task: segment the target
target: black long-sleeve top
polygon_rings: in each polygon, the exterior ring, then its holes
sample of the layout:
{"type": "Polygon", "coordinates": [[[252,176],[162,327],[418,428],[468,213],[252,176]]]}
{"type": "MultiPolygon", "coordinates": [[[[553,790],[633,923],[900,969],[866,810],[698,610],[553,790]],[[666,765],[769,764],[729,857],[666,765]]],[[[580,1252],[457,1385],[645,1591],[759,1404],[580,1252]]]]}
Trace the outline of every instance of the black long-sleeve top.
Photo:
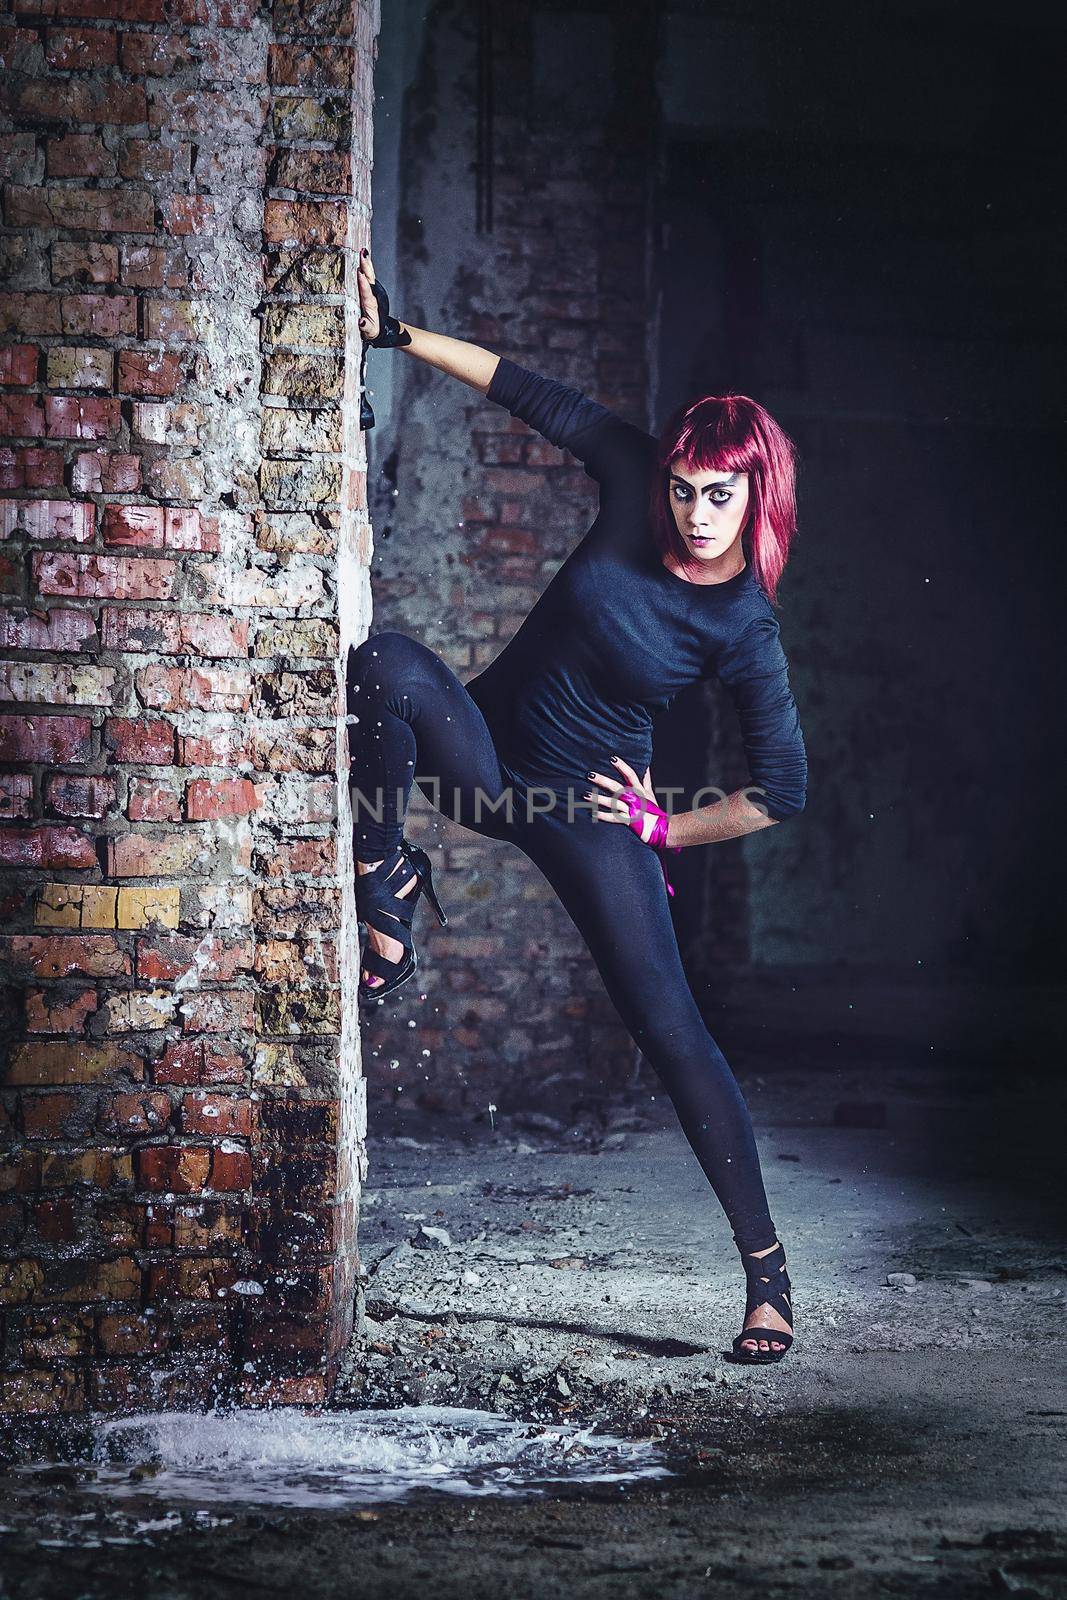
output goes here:
{"type": "Polygon", "coordinates": [[[806,799],[807,754],[774,612],[749,565],[721,584],[700,585],[676,576],[664,566],[649,523],[647,507],[656,440],[576,390],[501,357],[486,395],[582,462],[601,490],[598,515],[498,657],[465,685],[486,717],[503,761],[525,785],[583,793],[589,769],[611,774],[610,756],[621,755],[641,776],[651,764],[653,719],[686,684],[711,676],[723,682],[737,710],[756,802],[778,821],[802,810],[806,799]]]}

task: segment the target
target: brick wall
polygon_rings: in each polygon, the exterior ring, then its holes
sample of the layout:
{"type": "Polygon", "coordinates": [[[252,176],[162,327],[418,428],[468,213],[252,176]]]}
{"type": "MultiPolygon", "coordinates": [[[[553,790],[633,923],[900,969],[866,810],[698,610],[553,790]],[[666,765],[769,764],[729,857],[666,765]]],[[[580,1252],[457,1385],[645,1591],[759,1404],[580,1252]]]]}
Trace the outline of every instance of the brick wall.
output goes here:
{"type": "Polygon", "coordinates": [[[366,634],[369,537],[357,395],[358,339],[345,295],[368,223],[373,59],[379,14],[368,0],[104,0],[20,0],[0,22],[3,300],[0,310],[0,577],[5,665],[0,680],[0,897],[5,965],[1,1107],[8,1151],[0,1176],[0,1407],[43,1412],[322,1396],[350,1331],[365,1117],[354,1010],[355,948],[345,784],[338,785],[344,651],[366,634]]]}
{"type": "MultiPolygon", "coordinates": [[[[654,25],[646,6],[589,6],[571,18],[556,7],[507,0],[493,7],[492,229],[477,232],[473,160],[478,146],[473,97],[455,88],[477,82],[476,8],[442,0],[429,9],[422,52],[404,102],[395,304],[412,322],[477,342],[578,387],[642,426],[650,426],[655,303],[650,250],[657,140],[654,25]]],[[[575,929],[539,871],[517,849],[481,839],[438,814],[416,789],[406,829],[441,862],[440,891],[450,923],[443,929],[420,909],[415,926],[421,977],[368,1018],[365,1063],[372,1094],[489,1119],[488,1104],[568,1118],[572,1109],[601,1103],[604,1084],[631,1082],[639,1060],[575,929]]],[[[373,441],[372,506],[376,534],[373,631],[398,628],[427,642],[466,681],[499,653],[595,515],[595,490],[580,464],[462,386],[396,353],[372,352],[370,367],[393,359],[400,391],[389,437],[373,441]]]]}

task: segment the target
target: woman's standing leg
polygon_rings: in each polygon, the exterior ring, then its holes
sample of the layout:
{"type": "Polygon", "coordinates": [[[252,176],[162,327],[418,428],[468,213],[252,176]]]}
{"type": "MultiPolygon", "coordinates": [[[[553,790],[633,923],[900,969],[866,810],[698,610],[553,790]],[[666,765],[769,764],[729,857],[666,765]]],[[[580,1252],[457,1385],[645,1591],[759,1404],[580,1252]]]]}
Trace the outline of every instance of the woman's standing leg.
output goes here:
{"type": "MultiPolygon", "coordinates": [[[[453,671],[431,648],[400,632],[385,632],[372,636],[350,652],[346,676],[354,855],[358,872],[376,868],[400,843],[413,782],[438,809],[474,832],[503,838],[511,799],[490,730],[480,709],[453,671]]],[[[368,926],[368,940],[387,961],[399,961],[404,954],[400,942],[368,926]]],[[[403,866],[395,869],[401,897],[415,886],[415,875],[403,866]]],[[[385,981],[364,971],[364,981],[374,988],[385,981]]]]}
{"type": "Polygon", "coordinates": [[[614,1006],[669,1094],[683,1130],[728,1219],[738,1250],[746,1257],[769,1250],[776,1242],[749,1111],[729,1064],[703,1020],[685,977],[657,854],[623,826],[581,817],[571,824],[549,814],[526,831],[523,846],[548,879],[587,944],[614,1006]]]}

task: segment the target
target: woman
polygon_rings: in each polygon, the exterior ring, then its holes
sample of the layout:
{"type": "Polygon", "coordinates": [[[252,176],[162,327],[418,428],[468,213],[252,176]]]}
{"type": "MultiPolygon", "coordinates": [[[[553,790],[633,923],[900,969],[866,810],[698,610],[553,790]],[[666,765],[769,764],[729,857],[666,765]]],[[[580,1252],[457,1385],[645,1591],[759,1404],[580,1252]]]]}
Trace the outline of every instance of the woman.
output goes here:
{"type": "Polygon", "coordinates": [[[349,685],[357,912],[366,929],[361,998],[396,989],[416,968],[409,926],[424,888],[443,924],[426,853],[402,838],[412,782],[465,827],[516,844],[544,874],[585,939],[616,1010],[670,1094],[681,1125],[731,1224],[748,1286],[745,1323],[733,1343],[733,1359],[757,1364],[778,1361],[792,1345],[792,1314],[784,1251],[771,1220],[748,1109],[729,1066],[703,1021],[684,974],[670,913],[661,852],[726,839],[768,827],[804,808],[807,758],[771,601],[795,531],[794,446],[762,408],[745,396],[709,397],[675,413],[660,442],[578,392],[475,345],[397,322],[364,249],[358,274],[364,344],[395,347],[464,382],[578,458],[600,489],[600,513],[499,657],[464,685],[434,651],[402,633],[378,633],[350,653],[349,685]],[[725,683],[738,712],[757,799],[742,789],[714,804],[668,816],[657,804],[651,782],[652,718],[686,684],[711,675],[725,683]]]}

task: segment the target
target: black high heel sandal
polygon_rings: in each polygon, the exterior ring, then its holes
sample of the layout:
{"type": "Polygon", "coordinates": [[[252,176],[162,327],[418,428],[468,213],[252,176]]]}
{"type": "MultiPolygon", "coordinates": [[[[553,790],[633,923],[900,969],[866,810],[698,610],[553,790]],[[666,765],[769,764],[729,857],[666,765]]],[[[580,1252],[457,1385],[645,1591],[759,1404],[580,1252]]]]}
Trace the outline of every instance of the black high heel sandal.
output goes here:
{"type": "Polygon", "coordinates": [[[404,947],[406,953],[399,962],[389,960],[367,945],[362,955],[361,969],[385,980],[381,985],[371,986],[360,979],[357,992],[360,1000],[369,1001],[394,991],[414,974],[417,968],[417,956],[411,934],[413,915],[420,896],[425,891],[442,927],[448,921],[433,887],[430,858],[421,847],[402,839],[373,872],[356,874],[355,892],[358,921],[384,935],[396,938],[404,947]],[[405,896],[396,892],[410,882],[411,874],[403,869],[403,862],[409,863],[416,877],[416,885],[405,896]]]}
{"type": "MultiPolygon", "coordinates": [[[[762,1256],[756,1257],[746,1253],[742,1258],[748,1289],[745,1314],[745,1321],[760,1305],[767,1304],[793,1327],[794,1317],[790,1302],[791,1286],[785,1263],[786,1259],[783,1246],[778,1241],[774,1248],[762,1256]]],[[[733,1351],[731,1360],[743,1364],[770,1364],[781,1360],[788,1351],[793,1341],[793,1334],[775,1328],[758,1326],[745,1329],[732,1341],[733,1351]],[[782,1344],[782,1350],[759,1351],[758,1344],[759,1339],[782,1344]],[[757,1341],[757,1350],[751,1351],[743,1348],[744,1341],[757,1341]]]]}

